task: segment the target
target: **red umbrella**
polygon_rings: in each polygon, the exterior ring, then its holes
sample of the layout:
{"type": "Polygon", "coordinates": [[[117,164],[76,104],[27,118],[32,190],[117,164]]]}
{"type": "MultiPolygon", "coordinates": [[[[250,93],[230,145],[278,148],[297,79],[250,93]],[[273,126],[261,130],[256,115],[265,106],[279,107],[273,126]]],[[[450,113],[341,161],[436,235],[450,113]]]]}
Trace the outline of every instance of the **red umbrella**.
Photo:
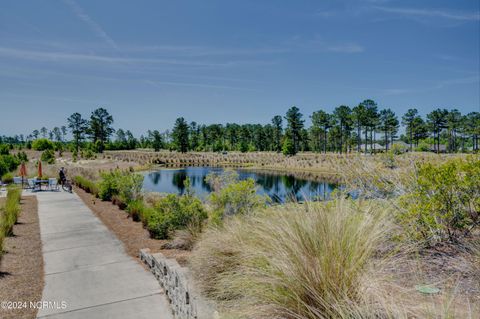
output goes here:
{"type": "Polygon", "coordinates": [[[42,178],[42,163],[40,160],[38,163],[38,177],[41,178],[42,178]]]}
{"type": "Polygon", "coordinates": [[[22,177],[26,177],[27,175],[26,166],[24,162],[23,162],[20,167],[19,175],[22,177]]]}
{"type": "Polygon", "coordinates": [[[22,178],[22,184],[23,186],[24,179],[27,175],[26,166],[24,162],[22,162],[22,165],[21,163],[19,174],[22,178]]]}

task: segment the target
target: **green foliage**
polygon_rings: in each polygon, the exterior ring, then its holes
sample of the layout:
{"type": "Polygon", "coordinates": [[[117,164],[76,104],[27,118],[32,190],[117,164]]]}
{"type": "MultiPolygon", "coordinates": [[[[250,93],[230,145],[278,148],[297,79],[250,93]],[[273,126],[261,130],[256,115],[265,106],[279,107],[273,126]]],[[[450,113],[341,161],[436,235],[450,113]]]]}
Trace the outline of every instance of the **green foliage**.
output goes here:
{"type": "Polygon", "coordinates": [[[422,141],[415,149],[416,151],[420,151],[425,152],[430,151],[430,146],[426,141],[422,141]]]}
{"type": "Polygon", "coordinates": [[[187,123],[183,117],[181,117],[176,120],[172,133],[173,142],[177,151],[184,153],[188,151],[189,143],[189,128],[187,123]]]}
{"type": "Polygon", "coordinates": [[[130,217],[135,221],[141,221],[145,223],[146,223],[148,218],[152,213],[153,209],[145,204],[143,200],[134,200],[127,204],[126,210],[130,217]]]}
{"type": "Polygon", "coordinates": [[[11,155],[0,155],[0,176],[2,176],[6,173],[10,172],[14,170],[20,165],[20,161],[17,156],[11,155]]]}
{"type": "Polygon", "coordinates": [[[399,155],[405,153],[407,151],[407,147],[405,145],[397,144],[393,144],[390,150],[394,155],[399,155]]]}
{"type": "Polygon", "coordinates": [[[196,197],[189,195],[185,195],[181,196],[173,194],[169,194],[155,203],[154,208],[146,218],[146,225],[152,237],[159,239],[166,239],[176,230],[185,228],[192,224],[201,224],[208,216],[206,211],[201,201],[196,197]]]}
{"type": "Polygon", "coordinates": [[[55,155],[53,150],[48,149],[44,151],[41,156],[41,161],[50,164],[54,164],[55,162],[55,155]]]}
{"type": "Polygon", "coordinates": [[[28,162],[28,158],[26,153],[22,151],[21,151],[17,153],[17,158],[18,158],[20,162],[28,162]]]}
{"type": "Polygon", "coordinates": [[[10,187],[8,190],[3,214],[0,217],[0,233],[3,233],[0,237],[9,236],[13,235],[13,226],[17,221],[21,209],[20,207],[21,189],[17,187],[10,187]]]}
{"type": "Polygon", "coordinates": [[[0,144],[0,155],[9,155],[9,151],[10,149],[8,145],[6,144],[0,144]]]}
{"type": "Polygon", "coordinates": [[[99,193],[98,187],[94,182],[87,179],[82,176],[78,175],[74,177],[73,180],[75,184],[76,185],[87,192],[92,194],[98,197],[98,193],[99,193]]]}
{"type": "Polygon", "coordinates": [[[211,217],[213,223],[220,223],[225,216],[238,215],[242,215],[250,213],[256,209],[265,206],[267,201],[267,197],[256,194],[255,180],[251,179],[246,180],[230,182],[216,191],[211,193],[208,198],[213,208],[213,213],[211,217]]]}
{"type": "Polygon", "coordinates": [[[292,140],[288,138],[285,138],[282,147],[282,153],[285,155],[294,155],[296,154],[294,146],[292,140]]]}
{"type": "Polygon", "coordinates": [[[98,108],[92,112],[90,119],[89,126],[90,127],[86,130],[91,137],[96,146],[97,152],[102,153],[105,147],[105,143],[108,141],[109,137],[113,134],[114,130],[112,127],[113,122],[113,117],[109,114],[107,110],[103,108],[98,108]]]}
{"type": "Polygon", "coordinates": [[[39,138],[41,139],[37,139],[32,142],[32,147],[34,150],[41,151],[50,150],[54,150],[54,143],[51,141],[45,138],[39,138]]]}
{"type": "Polygon", "coordinates": [[[425,240],[429,243],[448,240],[456,241],[463,232],[468,232],[480,222],[480,185],[480,158],[471,157],[466,160],[450,160],[444,163],[437,165],[429,163],[421,164],[418,169],[416,183],[412,192],[402,197],[401,201],[406,210],[400,216],[400,220],[405,226],[408,235],[414,239],[425,240]]]}
{"type": "Polygon", "coordinates": [[[2,175],[1,180],[4,184],[9,184],[13,182],[13,177],[14,177],[12,173],[8,172],[10,173],[6,173],[2,175]]]}
{"type": "Polygon", "coordinates": [[[127,204],[132,201],[140,198],[142,184],[143,182],[143,176],[141,175],[125,171],[117,170],[112,170],[114,171],[101,173],[102,179],[98,185],[99,191],[99,198],[103,200],[112,200],[113,196],[118,196],[120,200],[127,204]]]}

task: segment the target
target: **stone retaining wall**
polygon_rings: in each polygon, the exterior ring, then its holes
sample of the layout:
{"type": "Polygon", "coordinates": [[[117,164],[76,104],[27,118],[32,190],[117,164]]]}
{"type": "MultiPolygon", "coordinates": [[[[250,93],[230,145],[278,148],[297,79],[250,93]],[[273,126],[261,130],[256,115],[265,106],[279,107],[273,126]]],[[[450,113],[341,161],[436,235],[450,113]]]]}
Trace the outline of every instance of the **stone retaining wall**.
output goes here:
{"type": "Polygon", "coordinates": [[[165,291],[165,293],[171,305],[175,319],[209,319],[218,318],[218,314],[215,310],[213,306],[200,296],[199,292],[193,285],[191,276],[188,268],[182,267],[173,259],[168,259],[162,253],[150,254],[150,249],[142,249],[140,252],[140,257],[149,267],[165,291]]]}

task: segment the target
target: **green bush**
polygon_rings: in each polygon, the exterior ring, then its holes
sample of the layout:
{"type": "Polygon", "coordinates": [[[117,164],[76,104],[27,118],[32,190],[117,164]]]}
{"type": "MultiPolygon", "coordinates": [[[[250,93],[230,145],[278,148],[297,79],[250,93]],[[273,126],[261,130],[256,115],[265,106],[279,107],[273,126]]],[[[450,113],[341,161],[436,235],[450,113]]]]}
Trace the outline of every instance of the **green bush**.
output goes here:
{"type": "Polygon", "coordinates": [[[89,180],[81,176],[77,175],[78,176],[75,176],[73,180],[75,185],[76,185],[87,192],[92,194],[98,197],[98,193],[99,193],[97,185],[96,186],[95,182],[89,180]]]}
{"type": "Polygon", "coordinates": [[[196,197],[189,195],[185,195],[181,196],[173,194],[169,194],[155,203],[154,208],[146,218],[146,226],[153,238],[162,239],[166,239],[176,230],[185,228],[192,224],[201,224],[208,216],[206,211],[201,201],[196,197]]]}
{"type": "Polygon", "coordinates": [[[135,221],[141,221],[145,223],[146,224],[148,219],[150,215],[154,213],[154,209],[146,205],[143,200],[135,200],[128,203],[126,210],[130,217],[135,221]]]}
{"type": "Polygon", "coordinates": [[[2,175],[1,181],[6,184],[14,183],[13,182],[13,177],[14,177],[12,173],[6,173],[2,175]]]}
{"type": "Polygon", "coordinates": [[[100,174],[102,178],[98,186],[99,190],[99,197],[103,200],[112,200],[113,196],[117,195],[120,200],[127,204],[131,201],[135,200],[140,198],[142,185],[143,181],[143,176],[141,175],[129,172],[125,172],[118,170],[114,170],[110,172],[104,172],[100,174]]]}
{"type": "Polygon", "coordinates": [[[400,221],[404,224],[408,235],[414,239],[425,240],[428,244],[447,240],[456,241],[462,233],[471,231],[480,221],[479,213],[480,209],[480,158],[469,157],[465,160],[450,160],[444,163],[436,165],[429,163],[421,164],[416,173],[417,177],[412,192],[402,197],[401,202],[406,210],[400,214],[400,221]]]}
{"type": "Polygon", "coordinates": [[[430,151],[430,146],[427,142],[423,141],[414,149],[417,151],[425,152],[430,151]]]}
{"type": "Polygon", "coordinates": [[[251,179],[240,181],[232,182],[219,190],[211,193],[208,198],[213,208],[212,222],[217,223],[221,221],[226,216],[247,214],[258,208],[265,206],[268,199],[267,197],[256,194],[255,180],[251,179]]]}
{"type": "Polygon", "coordinates": [[[16,156],[10,155],[0,155],[0,176],[2,176],[6,173],[10,172],[14,170],[20,165],[20,161],[16,156]]]}
{"type": "Polygon", "coordinates": [[[54,164],[55,162],[55,155],[53,150],[48,149],[43,152],[41,156],[41,161],[45,162],[49,164],[54,164]]]}
{"type": "Polygon", "coordinates": [[[408,151],[408,148],[404,145],[400,144],[396,144],[394,143],[391,147],[390,151],[395,155],[399,155],[404,153],[408,151]]]}
{"type": "Polygon", "coordinates": [[[37,139],[32,142],[32,147],[34,150],[41,151],[50,150],[54,150],[54,143],[51,141],[45,138],[39,138],[41,139],[37,139]]]}
{"type": "Polygon", "coordinates": [[[9,155],[9,153],[10,147],[6,144],[0,144],[0,155],[9,155]]]}
{"type": "Polygon", "coordinates": [[[21,162],[28,162],[28,158],[26,153],[23,151],[17,153],[17,157],[20,161],[21,162]]]}

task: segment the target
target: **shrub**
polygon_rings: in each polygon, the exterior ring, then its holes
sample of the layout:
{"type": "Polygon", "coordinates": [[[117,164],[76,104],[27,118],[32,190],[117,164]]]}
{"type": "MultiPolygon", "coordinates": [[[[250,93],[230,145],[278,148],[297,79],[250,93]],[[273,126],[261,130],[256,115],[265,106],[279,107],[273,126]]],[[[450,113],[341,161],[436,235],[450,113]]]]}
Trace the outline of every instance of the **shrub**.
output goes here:
{"type": "Polygon", "coordinates": [[[397,155],[403,154],[404,153],[408,151],[408,150],[407,146],[400,144],[396,144],[394,143],[391,147],[390,151],[394,154],[397,155]]]}
{"type": "Polygon", "coordinates": [[[201,224],[208,216],[206,211],[201,201],[196,197],[189,195],[185,195],[181,196],[173,194],[170,194],[154,203],[154,209],[148,217],[146,221],[146,225],[152,237],[159,239],[165,239],[169,238],[172,232],[179,229],[183,229],[192,224],[201,224]]]}
{"type": "Polygon", "coordinates": [[[18,158],[20,162],[28,162],[28,158],[26,153],[22,151],[17,153],[17,158],[18,158]]]}
{"type": "Polygon", "coordinates": [[[457,241],[462,232],[468,232],[479,223],[480,207],[480,159],[471,157],[466,160],[450,160],[441,164],[424,163],[420,165],[416,173],[416,178],[412,193],[402,196],[401,201],[406,210],[400,214],[400,220],[404,225],[408,235],[414,239],[426,240],[428,244],[446,240],[457,241]]]}
{"type": "Polygon", "coordinates": [[[2,232],[4,236],[9,236],[13,234],[13,225],[17,222],[18,216],[20,212],[20,207],[21,189],[17,187],[12,187],[8,189],[7,196],[4,209],[4,213],[1,220],[1,228],[0,232],[2,232]]]}
{"type": "Polygon", "coordinates": [[[417,151],[426,152],[430,151],[430,146],[427,142],[423,141],[414,149],[417,151]]]}
{"type": "Polygon", "coordinates": [[[39,138],[41,139],[37,139],[32,142],[32,147],[34,150],[41,151],[50,150],[54,150],[54,143],[51,141],[45,138],[39,138]]]}
{"type": "Polygon", "coordinates": [[[9,155],[9,153],[10,147],[6,144],[0,144],[0,155],[9,155]]]}
{"type": "Polygon", "coordinates": [[[148,217],[152,214],[153,208],[149,207],[145,204],[143,200],[134,200],[127,204],[126,210],[130,217],[135,221],[141,221],[145,223],[147,223],[147,221],[148,217]]]}
{"type": "Polygon", "coordinates": [[[2,176],[1,180],[3,183],[8,184],[13,183],[13,177],[14,177],[12,173],[6,173],[2,176]]]}
{"type": "Polygon", "coordinates": [[[76,175],[73,180],[75,184],[76,185],[87,192],[92,194],[98,197],[98,193],[99,193],[97,185],[92,181],[85,178],[79,175],[76,175]]]}
{"type": "Polygon", "coordinates": [[[10,172],[14,170],[20,165],[20,161],[16,156],[10,155],[0,155],[0,176],[3,176],[3,174],[10,172]]]}
{"type": "Polygon", "coordinates": [[[251,179],[241,181],[233,182],[217,191],[211,193],[208,198],[213,208],[212,221],[216,223],[220,222],[225,216],[228,216],[240,214],[246,214],[260,207],[264,207],[267,201],[267,197],[256,194],[255,180],[251,179]]]}
{"type": "Polygon", "coordinates": [[[301,205],[291,205],[287,207],[275,206],[266,212],[247,217],[237,216],[226,220],[223,227],[209,228],[198,243],[190,260],[193,272],[202,289],[207,296],[216,300],[229,315],[243,315],[258,318],[366,318],[360,314],[364,311],[364,278],[373,262],[373,255],[389,233],[389,222],[381,209],[343,200],[339,200],[329,204],[317,203],[301,205]]]}
{"type": "Polygon", "coordinates": [[[138,174],[132,173],[127,171],[123,172],[119,170],[114,170],[110,172],[104,172],[100,174],[102,178],[98,186],[99,190],[99,197],[103,200],[112,200],[113,196],[117,195],[120,200],[127,204],[131,201],[141,198],[140,197],[143,180],[143,176],[138,174]]]}
{"type": "Polygon", "coordinates": [[[41,156],[41,161],[45,162],[49,164],[54,164],[55,162],[55,155],[53,150],[48,149],[44,151],[41,156]]]}

